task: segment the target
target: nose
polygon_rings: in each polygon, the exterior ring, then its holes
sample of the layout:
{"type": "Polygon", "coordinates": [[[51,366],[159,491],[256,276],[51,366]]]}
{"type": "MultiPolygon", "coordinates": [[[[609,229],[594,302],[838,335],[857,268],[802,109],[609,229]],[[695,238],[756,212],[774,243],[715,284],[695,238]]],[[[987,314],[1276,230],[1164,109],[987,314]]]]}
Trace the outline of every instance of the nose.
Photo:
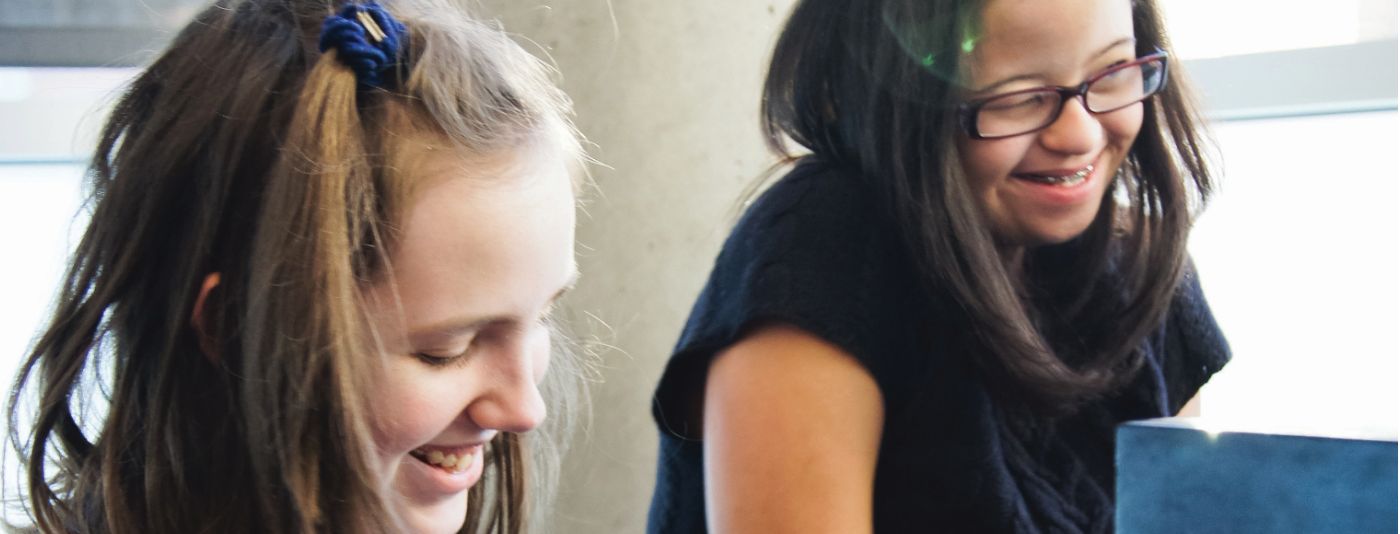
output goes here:
{"type": "Polygon", "coordinates": [[[468,406],[468,415],[476,426],[481,428],[507,432],[521,433],[529,431],[541,424],[546,416],[547,409],[538,389],[538,380],[541,375],[535,367],[540,364],[539,358],[532,354],[529,346],[490,355],[496,358],[493,372],[484,386],[483,394],[468,406]]]}
{"type": "Polygon", "coordinates": [[[1089,112],[1085,106],[1083,97],[1066,99],[1060,114],[1053,123],[1039,133],[1038,142],[1047,149],[1056,152],[1068,154],[1082,154],[1091,152],[1100,146],[1105,135],[1104,128],[1097,116],[1089,112]]]}

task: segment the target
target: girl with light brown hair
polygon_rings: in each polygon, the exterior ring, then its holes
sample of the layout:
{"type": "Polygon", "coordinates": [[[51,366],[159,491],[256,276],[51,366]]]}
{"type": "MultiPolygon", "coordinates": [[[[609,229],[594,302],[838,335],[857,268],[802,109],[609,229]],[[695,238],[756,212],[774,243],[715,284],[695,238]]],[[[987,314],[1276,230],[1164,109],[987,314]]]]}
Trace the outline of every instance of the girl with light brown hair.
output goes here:
{"type": "Polygon", "coordinates": [[[385,0],[384,4],[307,0],[221,0],[202,12],[130,86],[110,117],[91,165],[92,216],[66,276],[54,315],[24,363],[10,400],[11,439],[24,461],[33,529],[45,532],[179,533],[202,532],[522,532],[549,492],[553,440],[536,432],[551,404],[568,404],[573,361],[561,355],[547,314],[574,279],[574,210],[581,156],[566,97],[550,83],[548,69],[493,26],[470,17],[457,6],[433,0],[385,0]]]}

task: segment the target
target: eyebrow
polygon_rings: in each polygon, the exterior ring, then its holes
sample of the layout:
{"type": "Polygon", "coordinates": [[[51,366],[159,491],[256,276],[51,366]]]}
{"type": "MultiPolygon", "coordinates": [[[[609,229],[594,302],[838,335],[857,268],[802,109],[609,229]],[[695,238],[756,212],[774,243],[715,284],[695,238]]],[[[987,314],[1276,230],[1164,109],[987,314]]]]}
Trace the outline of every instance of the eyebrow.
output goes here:
{"type": "MultiPolygon", "coordinates": [[[[1038,79],[1037,75],[1025,74],[1001,80],[981,88],[970,91],[975,94],[984,94],[1004,85],[1019,81],[1032,80],[1038,79]]],[[[1090,58],[1091,62],[1098,59],[1107,54],[1114,49],[1126,43],[1136,43],[1136,38],[1131,36],[1118,39],[1106,46],[1090,58]]]]}
{"type": "MultiPolygon", "coordinates": [[[[409,332],[408,339],[415,339],[430,338],[435,339],[449,338],[479,330],[491,324],[514,320],[514,316],[506,314],[464,320],[460,319],[450,319],[409,332]]],[[[579,271],[575,268],[567,280],[561,287],[546,303],[546,307],[555,303],[571,290],[575,288],[579,278],[579,271]]]]}

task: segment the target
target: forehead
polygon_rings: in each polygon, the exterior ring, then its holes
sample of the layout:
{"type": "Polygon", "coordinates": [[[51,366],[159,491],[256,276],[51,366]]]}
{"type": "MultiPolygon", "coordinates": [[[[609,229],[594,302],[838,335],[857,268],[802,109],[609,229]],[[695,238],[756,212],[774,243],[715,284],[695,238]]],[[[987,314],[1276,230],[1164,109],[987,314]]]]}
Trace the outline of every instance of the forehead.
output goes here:
{"type": "Polygon", "coordinates": [[[428,151],[409,168],[420,180],[407,204],[396,244],[390,255],[394,281],[408,327],[468,317],[494,315],[521,316],[545,303],[573,274],[574,190],[567,162],[557,151],[524,149],[511,153],[485,158],[451,150],[428,151]]]}
{"type": "Polygon", "coordinates": [[[1025,75],[1052,75],[1065,71],[1079,71],[1103,49],[1122,39],[1134,37],[1131,0],[991,0],[986,3],[981,20],[981,31],[969,60],[972,81],[986,83],[1006,76],[1025,75]]]}

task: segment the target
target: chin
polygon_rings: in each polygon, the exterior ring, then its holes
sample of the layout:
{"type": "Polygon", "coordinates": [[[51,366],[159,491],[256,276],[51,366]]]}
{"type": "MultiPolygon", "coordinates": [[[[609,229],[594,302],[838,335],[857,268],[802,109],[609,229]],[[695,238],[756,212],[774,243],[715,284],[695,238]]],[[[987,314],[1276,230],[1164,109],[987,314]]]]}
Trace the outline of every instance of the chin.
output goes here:
{"type": "Polygon", "coordinates": [[[440,503],[430,506],[414,506],[400,513],[408,533],[419,534],[452,534],[460,531],[465,522],[466,510],[466,499],[462,498],[459,503],[440,503]]]}
{"type": "Polygon", "coordinates": [[[1072,224],[1074,225],[1043,226],[1032,228],[1024,228],[1003,241],[1006,244],[1015,246],[1032,248],[1057,245],[1063,244],[1079,237],[1087,231],[1089,224],[1072,224]]]}
{"type": "Polygon", "coordinates": [[[1060,232],[1056,233],[1039,236],[1031,246],[1050,246],[1063,244],[1075,239],[1082,235],[1087,230],[1087,226],[1073,231],[1060,232]]]}
{"type": "Polygon", "coordinates": [[[1030,247],[1057,245],[1065,243],[1081,236],[1092,226],[1097,214],[1097,205],[1094,210],[1086,210],[1069,220],[1059,220],[1041,221],[1041,224],[1035,224],[1023,229],[1023,244],[1030,247]]]}

